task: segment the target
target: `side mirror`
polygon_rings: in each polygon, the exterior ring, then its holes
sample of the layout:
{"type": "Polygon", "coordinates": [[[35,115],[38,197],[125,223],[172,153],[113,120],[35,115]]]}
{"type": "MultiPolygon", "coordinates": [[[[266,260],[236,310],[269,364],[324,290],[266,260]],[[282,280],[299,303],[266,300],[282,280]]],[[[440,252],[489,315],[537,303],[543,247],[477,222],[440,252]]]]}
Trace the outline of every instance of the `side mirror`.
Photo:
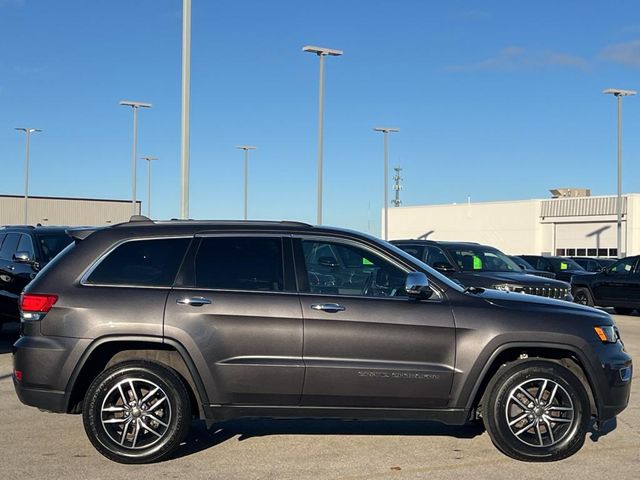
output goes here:
{"type": "Polygon", "coordinates": [[[323,266],[332,267],[336,267],[339,265],[338,264],[334,257],[324,256],[319,258],[318,263],[323,266]]]}
{"type": "Polygon", "coordinates": [[[405,282],[405,291],[408,297],[421,300],[430,298],[434,291],[430,288],[427,276],[421,272],[412,272],[407,275],[405,282]]]}
{"type": "Polygon", "coordinates": [[[17,252],[13,255],[13,260],[19,263],[33,263],[33,259],[30,256],[28,252],[21,251],[17,252]]]}
{"type": "Polygon", "coordinates": [[[432,267],[442,273],[450,273],[455,272],[455,268],[450,263],[446,262],[435,262],[432,267]]]}

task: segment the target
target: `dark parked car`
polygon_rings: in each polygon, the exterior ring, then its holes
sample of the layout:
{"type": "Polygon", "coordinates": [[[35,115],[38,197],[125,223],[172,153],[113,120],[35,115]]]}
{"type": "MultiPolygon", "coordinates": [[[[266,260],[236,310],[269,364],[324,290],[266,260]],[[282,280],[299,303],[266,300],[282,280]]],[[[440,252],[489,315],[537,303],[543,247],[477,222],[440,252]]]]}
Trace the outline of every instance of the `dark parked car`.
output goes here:
{"type": "Polygon", "coordinates": [[[526,261],[536,269],[551,272],[555,274],[557,279],[567,282],[571,282],[571,276],[576,273],[586,273],[585,269],[573,260],[567,257],[547,256],[525,255],[520,255],[520,257],[526,261]]]}
{"type": "Polygon", "coordinates": [[[588,272],[601,272],[607,267],[611,265],[617,261],[614,259],[598,258],[582,257],[569,257],[577,263],[582,267],[588,272]]]}
{"type": "Polygon", "coordinates": [[[474,243],[421,240],[394,240],[392,243],[465,287],[475,287],[496,289],[506,291],[530,294],[566,300],[572,300],[569,284],[561,281],[534,276],[523,270],[505,254],[495,248],[474,243]]]}
{"type": "Polygon", "coordinates": [[[7,226],[0,228],[0,325],[5,322],[19,321],[19,295],[27,284],[34,278],[38,271],[50,261],[73,240],[65,232],[65,227],[25,226],[7,226]]]}
{"type": "Polygon", "coordinates": [[[613,307],[616,313],[623,314],[631,314],[633,310],[640,307],[640,265],[638,265],[638,256],[632,256],[620,260],[605,268],[602,272],[596,273],[574,274],[572,280],[572,289],[574,293],[574,301],[581,304],[590,306],[613,307]]]}
{"type": "Polygon", "coordinates": [[[22,335],[14,346],[14,385],[21,402],[54,412],[81,413],[88,439],[106,458],[125,463],[142,463],[166,458],[186,437],[193,414],[212,422],[239,417],[263,417],[429,419],[457,425],[482,419],[495,446],[520,461],[553,461],[572,455],[582,446],[591,421],[602,422],[614,417],[628,404],[632,366],[612,318],[605,312],[568,302],[493,290],[465,289],[391,244],[350,231],[291,222],[218,222],[184,221],[157,222],[135,217],[132,222],[102,229],[72,231],[76,242],[49,263],[26,288],[21,298],[22,335]]]}
{"type": "Polygon", "coordinates": [[[509,258],[521,268],[525,273],[542,277],[555,279],[556,275],[552,272],[545,271],[539,270],[534,269],[529,263],[522,258],[517,256],[509,256],[509,258]]]}

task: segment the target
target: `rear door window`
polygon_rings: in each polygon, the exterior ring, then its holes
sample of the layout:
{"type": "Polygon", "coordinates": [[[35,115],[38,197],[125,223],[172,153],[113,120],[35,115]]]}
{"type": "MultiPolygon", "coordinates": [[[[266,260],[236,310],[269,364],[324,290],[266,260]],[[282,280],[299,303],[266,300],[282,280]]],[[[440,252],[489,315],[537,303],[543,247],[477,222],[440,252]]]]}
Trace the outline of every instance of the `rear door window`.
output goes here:
{"type": "Polygon", "coordinates": [[[42,234],[38,236],[38,240],[42,253],[44,262],[49,262],[68,245],[73,241],[69,235],[65,234],[42,234]]]}
{"type": "Polygon", "coordinates": [[[105,258],[98,265],[89,275],[85,283],[95,285],[170,287],[173,283],[186,250],[191,240],[190,238],[174,238],[170,239],[149,239],[128,241],[118,246],[105,258]]]}
{"type": "Polygon", "coordinates": [[[33,243],[30,236],[22,234],[16,252],[23,252],[28,254],[30,259],[34,260],[35,254],[34,250],[33,243]]]}
{"type": "Polygon", "coordinates": [[[271,292],[279,292],[284,290],[284,272],[282,239],[278,237],[223,237],[203,237],[195,259],[195,288],[271,292]]]}

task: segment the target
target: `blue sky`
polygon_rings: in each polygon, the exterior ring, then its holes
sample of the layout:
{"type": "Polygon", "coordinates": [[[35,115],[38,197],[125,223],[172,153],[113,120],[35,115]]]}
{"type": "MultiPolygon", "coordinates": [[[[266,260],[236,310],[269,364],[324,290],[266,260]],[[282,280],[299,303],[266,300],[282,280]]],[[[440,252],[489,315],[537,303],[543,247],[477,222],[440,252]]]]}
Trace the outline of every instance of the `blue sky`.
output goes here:
{"type": "MultiPolygon", "coordinates": [[[[606,87],[640,89],[640,12],[635,1],[617,1],[615,10],[596,0],[516,2],[510,1],[346,0],[193,0],[192,45],[191,217],[198,218],[240,218],[242,214],[242,153],[233,148],[240,143],[259,146],[250,159],[250,218],[315,221],[316,149],[318,60],[300,50],[306,43],[345,50],[343,57],[327,59],[325,125],[325,223],[378,232],[382,195],[382,137],[371,130],[378,124],[402,129],[390,138],[390,164],[403,166],[405,180],[402,195],[404,205],[474,201],[546,197],[551,186],[591,187],[595,195],[615,193],[615,98],[599,93],[606,87]]],[[[12,129],[20,125],[44,129],[32,141],[31,194],[40,195],[130,198],[131,110],[117,105],[121,98],[152,102],[154,108],[139,112],[139,154],[160,157],[154,165],[153,217],[168,218],[179,215],[181,0],[0,0],[0,194],[23,193],[24,136],[12,129]]],[[[640,97],[625,99],[625,191],[640,191],[640,97]]],[[[140,161],[138,196],[146,200],[146,170],[140,161]]]]}

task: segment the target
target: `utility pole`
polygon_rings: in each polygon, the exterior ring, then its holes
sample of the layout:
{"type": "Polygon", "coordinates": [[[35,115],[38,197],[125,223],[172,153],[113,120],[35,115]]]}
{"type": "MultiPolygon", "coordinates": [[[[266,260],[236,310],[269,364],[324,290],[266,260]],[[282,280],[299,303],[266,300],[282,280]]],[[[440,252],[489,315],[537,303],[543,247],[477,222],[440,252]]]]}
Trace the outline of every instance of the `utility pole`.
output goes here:
{"type": "Polygon", "coordinates": [[[19,127],[14,130],[23,131],[26,133],[26,146],[25,169],[25,180],[24,203],[24,221],[25,225],[28,225],[28,202],[29,180],[29,169],[30,147],[30,134],[37,132],[42,132],[42,129],[19,127]]]}
{"type": "Polygon", "coordinates": [[[395,192],[395,197],[392,203],[394,207],[399,207],[402,205],[402,201],[400,199],[400,191],[403,188],[401,183],[403,179],[401,175],[402,168],[398,166],[394,168],[395,173],[393,178],[394,182],[393,188],[395,192]]]}

